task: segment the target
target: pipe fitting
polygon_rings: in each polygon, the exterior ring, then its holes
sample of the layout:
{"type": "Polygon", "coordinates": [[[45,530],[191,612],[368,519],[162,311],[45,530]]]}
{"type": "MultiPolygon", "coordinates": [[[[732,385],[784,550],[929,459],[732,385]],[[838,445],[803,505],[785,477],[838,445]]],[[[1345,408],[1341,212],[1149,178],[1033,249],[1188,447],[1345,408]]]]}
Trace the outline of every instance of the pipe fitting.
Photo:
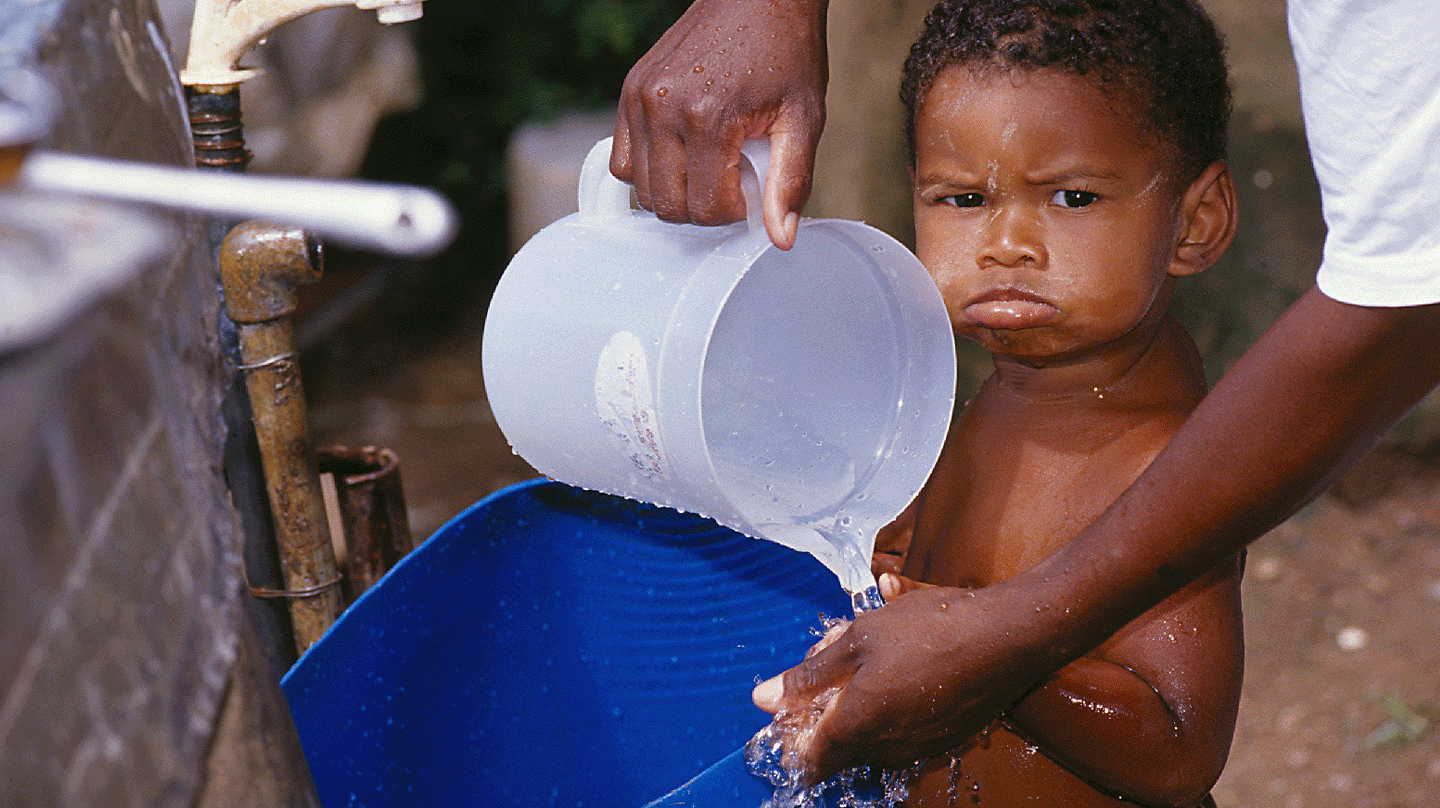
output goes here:
{"type": "Polygon", "coordinates": [[[301,230],[251,220],[232,228],[222,244],[219,264],[227,311],[235,324],[245,380],[285,585],[285,590],[253,590],[258,596],[287,598],[297,646],[301,652],[320,637],[336,619],[342,607],[339,572],[329,532],[313,444],[310,437],[298,361],[289,314],[296,308],[295,286],[321,278],[319,243],[301,230]]]}
{"type": "Polygon", "coordinates": [[[221,245],[219,260],[222,285],[225,290],[227,315],[236,323],[254,324],[272,321],[292,314],[297,305],[296,286],[319,281],[323,272],[323,255],[320,241],[299,228],[279,226],[260,221],[249,221],[232,228],[221,245]]]}

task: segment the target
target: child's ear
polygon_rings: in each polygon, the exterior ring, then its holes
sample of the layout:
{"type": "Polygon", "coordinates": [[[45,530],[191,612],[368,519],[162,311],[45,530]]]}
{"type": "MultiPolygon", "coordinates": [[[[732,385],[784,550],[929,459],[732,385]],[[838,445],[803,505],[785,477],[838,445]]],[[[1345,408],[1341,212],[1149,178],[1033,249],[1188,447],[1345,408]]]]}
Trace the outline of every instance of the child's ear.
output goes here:
{"type": "Polygon", "coordinates": [[[1175,277],[1194,274],[1211,266],[1224,252],[1233,240],[1238,223],[1238,205],[1233,179],[1226,160],[1217,160],[1206,168],[1188,187],[1182,197],[1179,211],[1180,219],[1180,238],[1168,272],[1175,277]]]}

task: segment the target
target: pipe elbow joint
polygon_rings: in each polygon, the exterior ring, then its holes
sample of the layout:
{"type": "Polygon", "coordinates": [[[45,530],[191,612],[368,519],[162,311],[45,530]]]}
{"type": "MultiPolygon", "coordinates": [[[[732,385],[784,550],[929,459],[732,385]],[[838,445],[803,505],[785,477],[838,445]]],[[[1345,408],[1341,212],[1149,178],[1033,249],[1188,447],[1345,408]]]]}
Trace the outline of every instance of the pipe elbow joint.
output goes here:
{"type": "Polygon", "coordinates": [[[219,264],[227,314],[235,323],[250,324],[268,322],[291,314],[296,308],[295,287],[320,280],[323,270],[323,255],[320,241],[302,229],[253,220],[239,224],[230,230],[220,248],[219,264]]]}

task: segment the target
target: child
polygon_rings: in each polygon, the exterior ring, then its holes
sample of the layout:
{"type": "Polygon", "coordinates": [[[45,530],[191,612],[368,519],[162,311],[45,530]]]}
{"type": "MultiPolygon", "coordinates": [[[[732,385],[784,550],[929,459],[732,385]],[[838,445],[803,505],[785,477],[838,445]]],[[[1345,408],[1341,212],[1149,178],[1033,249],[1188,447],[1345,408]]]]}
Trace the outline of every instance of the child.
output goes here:
{"type": "MultiPolygon", "coordinates": [[[[1134,481],[1205,393],[1202,365],[1190,338],[1166,310],[1177,279],[1211,266],[1233,238],[1237,204],[1224,153],[1229,97],[1220,37],[1194,0],[943,0],[932,12],[905,66],[902,95],[908,107],[918,254],[943,293],[954,329],[992,352],[995,370],[958,417],[916,511],[900,578],[884,577],[889,596],[924,584],[983,587],[1022,572],[1062,546],[1134,481]]],[[[1228,754],[1241,682],[1240,560],[1236,557],[1161,604],[1023,698],[981,735],[922,765],[910,788],[909,805],[1204,805],[1228,754]]]]}

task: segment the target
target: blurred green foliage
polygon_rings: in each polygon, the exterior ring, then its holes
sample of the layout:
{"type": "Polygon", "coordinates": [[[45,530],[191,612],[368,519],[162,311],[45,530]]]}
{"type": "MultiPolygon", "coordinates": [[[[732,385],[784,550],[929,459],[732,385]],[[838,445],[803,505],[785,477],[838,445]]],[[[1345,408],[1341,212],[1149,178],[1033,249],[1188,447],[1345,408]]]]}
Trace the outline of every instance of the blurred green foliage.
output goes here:
{"type": "Polygon", "coordinates": [[[595,109],[614,104],[628,69],[683,11],[688,1],[672,0],[432,0],[416,28],[416,41],[420,52],[425,99],[421,107],[390,122],[387,142],[378,142],[367,174],[398,175],[444,188],[460,197],[503,193],[500,160],[511,131],[525,120],[546,120],[569,108],[595,109]]]}
{"type": "Polygon", "coordinates": [[[487,290],[506,262],[504,150],[514,128],[527,120],[547,120],[567,109],[596,109],[614,105],[628,69],[690,4],[686,0],[430,0],[415,27],[426,97],[419,108],[384,120],[379,127],[362,173],[372,179],[415,183],[442,189],[458,206],[464,220],[455,245],[437,260],[410,274],[408,291],[418,307],[487,290]]]}

